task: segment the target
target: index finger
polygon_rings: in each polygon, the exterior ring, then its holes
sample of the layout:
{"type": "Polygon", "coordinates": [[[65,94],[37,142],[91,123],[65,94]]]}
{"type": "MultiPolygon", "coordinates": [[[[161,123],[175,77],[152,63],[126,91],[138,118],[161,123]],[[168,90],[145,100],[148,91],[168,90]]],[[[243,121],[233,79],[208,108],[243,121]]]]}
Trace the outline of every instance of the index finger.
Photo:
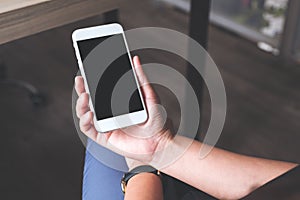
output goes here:
{"type": "Polygon", "coordinates": [[[75,89],[78,96],[83,93],[85,92],[85,90],[83,78],[82,76],[76,76],[75,79],[75,89]]]}

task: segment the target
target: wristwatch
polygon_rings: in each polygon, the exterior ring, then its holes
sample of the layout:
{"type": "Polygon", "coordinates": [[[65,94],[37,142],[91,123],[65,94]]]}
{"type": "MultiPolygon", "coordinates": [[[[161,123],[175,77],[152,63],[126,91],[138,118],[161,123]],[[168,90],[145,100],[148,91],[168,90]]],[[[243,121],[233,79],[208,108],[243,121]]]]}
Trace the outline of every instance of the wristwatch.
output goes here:
{"type": "Polygon", "coordinates": [[[123,178],[121,180],[121,188],[123,193],[125,193],[127,184],[130,179],[134,176],[141,173],[152,173],[158,176],[160,176],[160,174],[159,170],[156,169],[149,165],[141,165],[143,166],[139,166],[133,169],[127,173],[124,173],[123,178]]]}

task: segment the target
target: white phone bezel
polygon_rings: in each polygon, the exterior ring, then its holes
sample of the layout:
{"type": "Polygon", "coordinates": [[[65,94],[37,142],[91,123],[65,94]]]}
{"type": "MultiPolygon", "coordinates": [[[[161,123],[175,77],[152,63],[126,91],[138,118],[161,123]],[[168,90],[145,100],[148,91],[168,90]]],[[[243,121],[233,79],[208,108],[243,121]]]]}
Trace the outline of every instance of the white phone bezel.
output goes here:
{"type": "MultiPolygon", "coordinates": [[[[123,29],[121,25],[116,23],[112,23],[114,24],[110,24],[92,27],[79,29],[75,30],[72,34],[73,46],[74,46],[75,52],[80,70],[83,77],[86,91],[91,99],[89,90],[86,78],[82,60],[80,55],[78,46],[77,42],[80,41],[112,35],[118,34],[122,34],[125,44],[126,48],[129,58],[131,66],[132,67],[140,98],[143,106],[143,110],[135,112],[113,117],[100,120],[97,120],[96,115],[94,113],[94,124],[97,131],[101,132],[105,132],[130,126],[142,123],[146,121],[148,116],[143,97],[140,88],[139,84],[133,65],[132,60],[126,40],[125,35],[123,29]]],[[[91,100],[90,99],[89,105],[92,112],[95,113],[95,109],[91,100]]]]}

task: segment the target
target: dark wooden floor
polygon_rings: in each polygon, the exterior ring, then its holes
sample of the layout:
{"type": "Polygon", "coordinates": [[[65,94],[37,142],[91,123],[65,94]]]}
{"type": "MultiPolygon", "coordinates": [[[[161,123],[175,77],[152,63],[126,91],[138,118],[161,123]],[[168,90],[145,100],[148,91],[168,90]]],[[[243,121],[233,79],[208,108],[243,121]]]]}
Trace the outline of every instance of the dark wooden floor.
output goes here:
{"type": "MultiPolygon", "coordinates": [[[[1,112],[0,119],[1,132],[0,153],[1,158],[0,167],[0,194],[2,199],[80,199],[84,149],[78,137],[73,123],[71,107],[71,96],[73,81],[77,68],[70,37],[71,32],[74,28],[102,23],[102,17],[100,16],[45,32],[0,46],[1,55],[8,68],[8,76],[27,81],[35,85],[47,95],[48,103],[46,107],[34,108],[31,104],[27,95],[23,90],[5,85],[0,85],[1,92],[0,105],[1,112]]],[[[281,64],[277,58],[259,51],[253,44],[215,27],[210,27],[209,40],[209,51],[219,68],[224,79],[228,101],[227,119],[218,146],[240,153],[275,159],[299,162],[300,128],[300,66],[293,66],[281,64]]],[[[186,33],[188,29],[188,16],[167,6],[150,1],[143,1],[133,0],[131,5],[122,5],[120,12],[121,21],[126,29],[145,26],[158,26],[170,28],[186,33]]],[[[170,60],[156,52],[141,59],[145,62],[159,61],[172,66],[180,64],[174,60],[170,60]]],[[[209,115],[209,99],[206,95],[204,102],[204,111],[203,116],[206,126],[209,115]]]]}

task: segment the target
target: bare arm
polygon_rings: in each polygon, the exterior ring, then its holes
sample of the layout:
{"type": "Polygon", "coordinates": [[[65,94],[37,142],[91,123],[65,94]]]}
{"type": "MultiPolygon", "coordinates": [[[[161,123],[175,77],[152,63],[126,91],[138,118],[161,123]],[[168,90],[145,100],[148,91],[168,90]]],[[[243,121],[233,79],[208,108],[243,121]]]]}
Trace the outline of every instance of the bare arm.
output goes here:
{"type": "Polygon", "coordinates": [[[163,193],[162,184],[160,179],[157,175],[150,173],[143,173],[136,175],[133,177],[128,181],[124,200],[162,200],[163,198],[163,193]]]}
{"type": "MultiPolygon", "coordinates": [[[[192,144],[184,154],[177,160],[169,166],[162,169],[163,172],[187,183],[215,197],[222,199],[236,199],[241,198],[264,184],[295,167],[297,164],[269,160],[251,157],[237,154],[216,148],[213,149],[208,156],[203,159],[199,159],[199,151],[202,144],[194,140],[192,144]]],[[[80,119],[80,127],[82,132],[95,141],[104,146],[114,151],[116,146],[119,153],[135,160],[139,160],[145,163],[152,159],[157,149],[159,150],[164,149],[165,144],[174,142],[171,136],[169,129],[162,127],[160,122],[161,118],[159,113],[149,109],[154,107],[158,103],[157,98],[143,71],[138,56],[133,59],[139,81],[143,91],[147,108],[149,112],[149,117],[146,123],[132,128],[130,132],[148,135],[154,135],[151,137],[134,137],[121,130],[117,130],[104,134],[99,134],[96,130],[92,122],[93,115],[89,109],[88,104],[88,95],[85,91],[82,77],[77,77],[75,88],[79,96],[77,103],[76,110],[77,115],[80,119]]],[[[179,143],[189,139],[181,137],[179,143]]],[[[165,156],[172,159],[172,153],[165,156]]],[[[176,141],[174,150],[182,148],[179,145],[176,149],[176,141]]],[[[135,184],[132,186],[138,186],[141,184],[135,184]]],[[[154,166],[156,163],[149,163],[154,166]]]]}
{"type": "MultiPolygon", "coordinates": [[[[169,166],[161,170],[163,172],[187,183],[211,195],[220,199],[239,199],[245,196],[257,188],[297,166],[296,164],[270,160],[246,156],[234,153],[217,148],[214,148],[207,157],[200,159],[199,155],[199,151],[202,144],[194,140],[192,144],[188,149],[178,160],[169,166]]],[[[190,140],[186,138],[179,138],[182,140],[190,140]]]]}

